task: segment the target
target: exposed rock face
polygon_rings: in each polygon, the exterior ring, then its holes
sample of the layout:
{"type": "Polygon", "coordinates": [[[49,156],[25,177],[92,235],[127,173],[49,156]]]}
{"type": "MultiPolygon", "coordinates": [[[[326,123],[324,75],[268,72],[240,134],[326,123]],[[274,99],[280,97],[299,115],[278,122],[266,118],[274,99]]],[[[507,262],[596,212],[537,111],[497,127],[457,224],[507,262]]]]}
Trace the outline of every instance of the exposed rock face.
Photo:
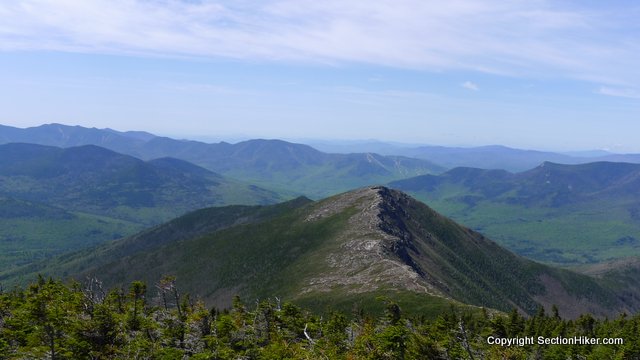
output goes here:
{"type": "Polygon", "coordinates": [[[349,227],[342,232],[336,240],[342,245],[326,258],[330,270],[309,280],[308,285],[302,292],[319,291],[326,291],[340,287],[346,287],[352,292],[367,292],[382,288],[390,288],[408,290],[435,295],[443,295],[424,280],[424,274],[412,260],[408,253],[411,247],[411,234],[403,228],[402,223],[397,217],[401,210],[396,202],[404,195],[383,187],[371,187],[353,191],[320,203],[314,209],[307,217],[305,221],[312,221],[352,209],[356,211],[349,219],[349,227]]]}

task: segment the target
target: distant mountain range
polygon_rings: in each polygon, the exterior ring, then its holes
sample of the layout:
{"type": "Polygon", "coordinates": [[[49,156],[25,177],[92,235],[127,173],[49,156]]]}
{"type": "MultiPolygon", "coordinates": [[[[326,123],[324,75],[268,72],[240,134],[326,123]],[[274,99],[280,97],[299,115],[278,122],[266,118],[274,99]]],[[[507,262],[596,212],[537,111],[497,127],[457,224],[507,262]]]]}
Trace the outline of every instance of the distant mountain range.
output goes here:
{"type": "Polygon", "coordinates": [[[523,255],[544,261],[563,263],[602,261],[628,255],[640,255],[640,164],[603,162],[575,165],[563,165],[546,162],[531,170],[515,174],[502,170],[486,170],[474,168],[457,168],[439,175],[425,175],[390,183],[391,187],[410,193],[451,217],[497,240],[502,244],[523,255]]]}
{"type": "Polygon", "coordinates": [[[0,143],[23,142],[62,147],[86,145],[96,145],[146,160],[162,157],[172,157],[188,161],[224,175],[320,197],[359,186],[399,179],[412,175],[432,174],[456,167],[472,167],[486,169],[501,169],[513,172],[529,170],[546,161],[564,164],[579,164],[602,161],[640,163],[640,154],[615,154],[600,150],[568,152],[564,153],[517,149],[496,145],[473,147],[421,146],[369,141],[334,142],[330,141],[308,141],[314,148],[305,145],[275,140],[251,140],[233,144],[223,142],[214,144],[156,136],[145,131],[121,131],[52,124],[24,129],[0,125],[0,143]],[[317,188],[328,188],[318,192],[317,188]]]}
{"type": "Polygon", "coordinates": [[[230,179],[182,160],[167,158],[145,161],[92,145],[64,148],[22,143],[0,144],[0,253],[0,267],[26,261],[130,234],[145,227],[160,223],[189,211],[208,206],[234,204],[266,204],[284,200],[278,193],[230,179]]]}
{"type": "Polygon", "coordinates": [[[328,142],[313,141],[309,143],[321,151],[342,153],[359,152],[375,152],[385,155],[395,155],[426,159],[447,168],[464,167],[470,167],[486,169],[500,169],[515,172],[525,171],[533,168],[544,162],[551,162],[565,164],[580,164],[605,161],[616,162],[640,163],[640,154],[615,154],[600,150],[567,152],[561,153],[555,152],[518,149],[497,145],[469,147],[420,146],[388,143],[376,141],[362,142],[328,142]]]}
{"type": "Polygon", "coordinates": [[[119,132],[109,129],[99,129],[53,124],[24,129],[0,126],[0,143],[21,142],[62,147],[86,145],[95,145],[145,160],[168,157],[184,160],[218,173],[227,176],[280,191],[295,192],[315,197],[322,197],[364,185],[377,184],[418,175],[441,172],[445,169],[429,161],[399,156],[384,156],[373,153],[345,154],[329,154],[318,151],[309,146],[277,140],[251,140],[233,144],[223,142],[215,144],[159,137],[143,132],[119,132]]]}
{"type": "MultiPolygon", "coordinates": [[[[445,309],[451,304],[469,304],[507,311],[513,308],[532,314],[540,304],[549,310],[552,304],[557,305],[564,316],[574,317],[583,312],[612,317],[621,311],[636,311],[640,306],[640,300],[635,293],[620,290],[620,284],[542,265],[512,254],[485,237],[440,215],[425,205],[400,192],[381,187],[367,187],[315,202],[302,198],[271,206],[234,206],[199,210],[134,236],[87,250],[0,274],[0,281],[10,283],[30,280],[37,272],[60,276],[67,275],[77,278],[96,276],[108,286],[123,285],[133,280],[143,280],[152,285],[164,275],[175,275],[182,290],[202,298],[209,304],[228,305],[234,293],[250,299],[276,296],[320,309],[355,303],[371,303],[379,296],[393,296],[404,308],[439,307],[445,309]]],[[[638,284],[636,280],[625,279],[627,285],[638,284]]]]}

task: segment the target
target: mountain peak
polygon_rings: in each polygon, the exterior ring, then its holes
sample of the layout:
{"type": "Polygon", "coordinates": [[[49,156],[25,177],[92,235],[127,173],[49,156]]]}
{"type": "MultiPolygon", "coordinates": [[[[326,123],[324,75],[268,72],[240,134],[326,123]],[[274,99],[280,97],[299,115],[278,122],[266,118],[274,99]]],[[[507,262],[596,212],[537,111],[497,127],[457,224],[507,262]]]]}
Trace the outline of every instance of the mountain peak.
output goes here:
{"type": "Polygon", "coordinates": [[[601,314],[608,312],[597,302],[610,296],[609,292],[584,277],[544,266],[517,256],[476,232],[459,225],[406,194],[383,186],[372,186],[344,193],[313,204],[305,220],[317,222],[348,215],[347,223],[335,237],[338,241],[323,250],[327,267],[305,282],[302,293],[324,293],[341,289],[352,294],[369,293],[389,289],[449,298],[480,306],[487,306],[505,310],[512,308],[531,313],[541,304],[556,304],[567,314],[589,311],[601,314]],[[590,288],[592,303],[587,305],[581,303],[583,294],[566,294],[558,297],[552,290],[556,288],[566,288],[571,281],[580,281],[590,288]]]}
{"type": "Polygon", "coordinates": [[[349,214],[348,224],[337,236],[341,241],[328,249],[326,260],[329,266],[323,273],[313,277],[307,281],[302,293],[325,292],[342,288],[348,288],[350,293],[365,293],[385,288],[437,295],[443,294],[423,279],[424,273],[411,257],[409,252],[415,250],[412,236],[403,222],[408,214],[403,210],[406,205],[416,201],[404,193],[381,186],[370,186],[341,194],[324,200],[313,205],[305,221],[319,221],[334,216],[349,214]]]}

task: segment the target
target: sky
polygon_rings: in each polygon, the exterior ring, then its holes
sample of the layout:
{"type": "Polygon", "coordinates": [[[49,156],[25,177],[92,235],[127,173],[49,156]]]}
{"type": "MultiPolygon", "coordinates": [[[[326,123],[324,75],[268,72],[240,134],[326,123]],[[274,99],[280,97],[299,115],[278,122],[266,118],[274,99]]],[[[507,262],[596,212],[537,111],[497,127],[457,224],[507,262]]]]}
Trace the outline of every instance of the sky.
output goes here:
{"type": "Polygon", "coordinates": [[[469,146],[497,144],[530,149],[553,150],[604,149],[617,152],[640,152],[640,1],[555,0],[499,1],[457,0],[253,0],[219,1],[193,0],[13,0],[0,3],[0,124],[23,127],[54,123],[123,130],[145,130],[156,134],[187,138],[228,139],[259,138],[360,140],[371,139],[418,144],[469,146]]]}

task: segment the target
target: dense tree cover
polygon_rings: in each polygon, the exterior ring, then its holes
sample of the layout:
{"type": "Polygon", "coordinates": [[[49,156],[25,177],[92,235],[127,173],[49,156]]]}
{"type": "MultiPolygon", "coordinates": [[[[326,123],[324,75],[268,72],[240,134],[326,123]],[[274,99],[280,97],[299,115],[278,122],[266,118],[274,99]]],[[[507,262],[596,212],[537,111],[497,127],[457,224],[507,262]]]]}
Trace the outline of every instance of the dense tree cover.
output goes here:
{"type": "Polygon", "coordinates": [[[372,316],[355,309],[352,314],[328,311],[321,316],[276,299],[244,304],[236,296],[232,308],[225,310],[209,309],[201,302],[179,292],[173,277],[166,277],[152,287],[140,282],[131,283],[128,290],[116,289],[105,291],[95,279],[67,285],[59,281],[41,279],[26,289],[0,293],[0,359],[48,358],[55,359],[387,359],[640,359],[640,314],[632,317],[622,315],[614,320],[603,320],[584,315],[575,320],[562,319],[555,308],[549,315],[542,308],[533,316],[524,319],[516,310],[506,315],[486,311],[462,312],[452,309],[433,319],[403,313],[398,305],[389,299],[381,299],[386,305],[384,314],[372,316]],[[591,338],[623,338],[623,345],[551,345],[503,346],[488,344],[489,337],[505,339],[540,336],[546,338],[585,336],[591,338]]]}

